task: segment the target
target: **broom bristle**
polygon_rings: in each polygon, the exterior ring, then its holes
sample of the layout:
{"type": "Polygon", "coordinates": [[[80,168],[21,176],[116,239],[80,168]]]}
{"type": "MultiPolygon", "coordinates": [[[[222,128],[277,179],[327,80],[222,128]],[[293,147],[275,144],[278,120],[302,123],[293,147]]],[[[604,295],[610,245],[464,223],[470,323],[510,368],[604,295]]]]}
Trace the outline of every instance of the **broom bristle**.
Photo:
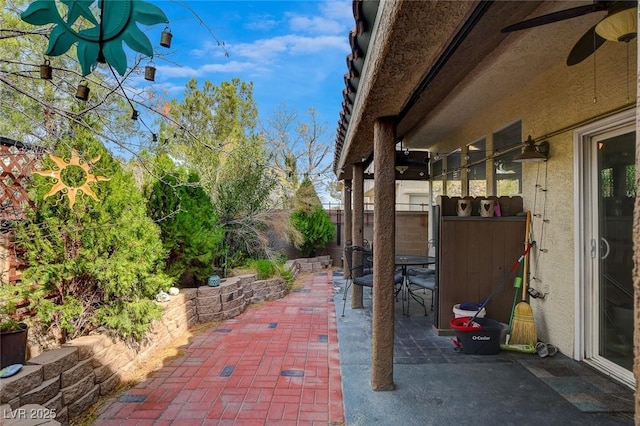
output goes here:
{"type": "Polygon", "coordinates": [[[525,302],[519,302],[516,306],[513,318],[513,325],[511,331],[510,343],[517,344],[528,344],[535,345],[537,342],[537,334],[534,316],[531,306],[525,302]]]}

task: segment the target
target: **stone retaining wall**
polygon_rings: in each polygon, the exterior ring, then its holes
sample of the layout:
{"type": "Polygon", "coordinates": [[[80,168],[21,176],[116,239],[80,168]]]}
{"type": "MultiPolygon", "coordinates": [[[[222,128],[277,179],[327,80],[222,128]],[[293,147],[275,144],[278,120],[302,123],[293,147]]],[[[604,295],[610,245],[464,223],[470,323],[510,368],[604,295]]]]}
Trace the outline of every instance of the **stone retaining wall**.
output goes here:
{"type": "MultiPolygon", "coordinates": [[[[219,287],[204,287],[183,289],[169,301],[161,304],[164,310],[161,319],[154,322],[144,341],[135,349],[120,340],[115,340],[104,334],[85,336],[72,340],[59,348],[44,352],[28,361],[19,373],[11,377],[0,380],[0,424],[41,424],[56,425],[77,417],[98,401],[99,397],[109,394],[128,376],[140,369],[159,349],[169,346],[169,342],[178,338],[196,324],[233,318],[243,312],[249,304],[280,299],[286,295],[288,290],[282,279],[257,280],[255,274],[251,274],[222,279],[219,287]],[[48,422],[28,423],[34,420],[21,419],[24,413],[33,413],[55,419],[48,422]]],[[[330,267],[332,263],[329,256],[289,261],[287,266],[296,274],[300,272],[312,272],[330,267]]]]}

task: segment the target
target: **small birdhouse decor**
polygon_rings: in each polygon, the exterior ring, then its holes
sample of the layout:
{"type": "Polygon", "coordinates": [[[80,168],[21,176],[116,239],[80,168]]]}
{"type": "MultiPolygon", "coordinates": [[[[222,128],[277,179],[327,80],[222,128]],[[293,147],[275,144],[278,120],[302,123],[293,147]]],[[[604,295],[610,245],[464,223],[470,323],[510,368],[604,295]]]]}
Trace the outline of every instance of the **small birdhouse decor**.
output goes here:
{"type": "Polygon", "coordinates": [[[35,171],[33,173],[54,179],[54,183],[50,190],[43,198],[47,198],[60,192],[68,197],[69,201],[69,206],[72,210],[76,201],[76,195],[80,192],[87,195],[96,201],[100,201],[97,196],[89,184],[101,181],[108,181],[111,179],[103,176],[97,176],[91,173],[91,167],[100,160],[100,156],[93,159],[88,162],[83,161],[75,150],[72,150],[71,158],[68,161],[64,159],[50,154],[49,158],[58,166],[49,170],[35,171]]]}

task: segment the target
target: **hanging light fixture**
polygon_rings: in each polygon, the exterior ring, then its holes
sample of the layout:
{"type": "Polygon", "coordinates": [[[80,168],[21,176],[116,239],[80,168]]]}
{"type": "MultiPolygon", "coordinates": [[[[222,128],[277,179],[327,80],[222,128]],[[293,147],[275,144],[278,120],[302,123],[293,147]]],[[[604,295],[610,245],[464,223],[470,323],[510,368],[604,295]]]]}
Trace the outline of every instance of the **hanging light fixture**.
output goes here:
{"type": "Polygon", "coordinates": [[[87,100],[89,95],[90,89],[88,86],[88,82],[86,80],[82,80],[79,84],[76,93],[75,97],[80,100],[85,101],[87,100]]]}
{"type": "Polygon", "coordinates": [[[145,69],[144,76],[145,80],[154,82],[155,80],[155,76],[156,70],[155,65],[153,62],[152,57],[150,61],[145,67],[145,69]]]}
{"type": "Polygon", "coordinates": [[[404,173],[409,167],[406,165],[396,165],[395,168],[400,174],[404,174],[404,173]]]}
{"type": "Polygon", "coordinates": [[[632,5],[637,2],[631,2],[632,7],[629,7],[629,2],[620,2],[620,7],[611,7],[607,16],[595,26],[595,32],[604,39],[616,42],[628,42],[637,36],[637,8],[632,5]],[[624,7],[626,8],[619,10],[624,7]]]}
{"type": "Polygon", "coordinates": [[[170,48],[172,39],[172,34],[170,29],[167,25],[161,34],[161,39],[160,44],[161,46],[166,48],[170,48]]]}
{"type": "Polygon", "coordinates": [[[40,77],[41,79],[50,80],[52,79],[52,68],[48,59],[44,59],[46,60],[40,66],[40,77]]]}
{"type": "Polygon", "coordinates": [[[405,173],[408,169],[409,168],[401,154],[400,159],[397,154],[400,153],[404,154],[405,156],[409,154],[409,152],[408,148],[403,148],[403,142],[401,139],[399,142],[399,151],[396,151],[396,155],[395,158],[396,163],[395,168],[401,175],[405,173]]]}
{"type": "Polygon", "coordinates": [[[544,141],[536,145],[536,144],[529,134],[527,141],[524,142],[524,148],[521,154],[514,157],[512,161],[517,162],[535,162],[546,161],[548,157],[549,149],[549,142],[544,141]]]}

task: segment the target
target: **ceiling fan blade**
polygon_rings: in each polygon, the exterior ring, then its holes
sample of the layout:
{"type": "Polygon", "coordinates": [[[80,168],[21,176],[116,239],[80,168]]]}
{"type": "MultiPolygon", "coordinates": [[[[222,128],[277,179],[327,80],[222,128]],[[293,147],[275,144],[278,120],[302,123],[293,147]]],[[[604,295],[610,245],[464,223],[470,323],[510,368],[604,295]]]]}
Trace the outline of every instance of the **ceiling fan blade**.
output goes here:
{"type": "Polygon", "coordinates": [[[597,34],[595,30],[595,26],[593,26],[579,39],[572,49],[567,59],[567,65],[570,66],[578,64],[595,52],[606,40],[597,34]]]}
{"type": "Polygon", "coordinates": [[[501,30],[502,33],[521,30],[564,20],[580,16],[594,12],[607,10],[608,7],[606,2],[596,2],[590,5],[585,5],[563,10],[516,23],[508,26],[501,30]]]}

